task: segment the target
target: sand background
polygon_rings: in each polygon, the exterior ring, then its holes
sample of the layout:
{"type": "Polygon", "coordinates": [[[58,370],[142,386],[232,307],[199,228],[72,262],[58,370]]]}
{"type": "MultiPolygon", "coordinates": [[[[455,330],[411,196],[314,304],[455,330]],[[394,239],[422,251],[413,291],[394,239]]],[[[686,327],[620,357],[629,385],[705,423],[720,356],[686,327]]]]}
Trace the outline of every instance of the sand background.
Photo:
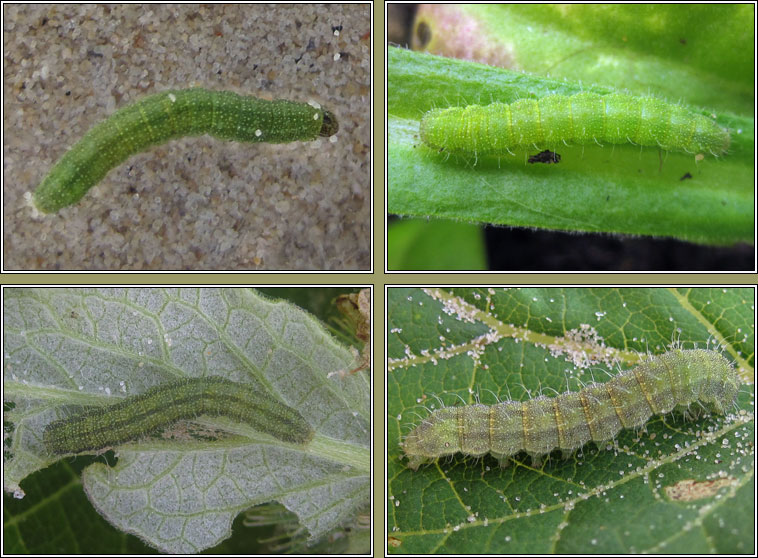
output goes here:
{"type": "Polygon", "coordinates": [[[16,5],[4,6],[4,268],[11,270],[364,270],[370,268],[370,13],[368,5],[255,5],[16,5]],[[112,171],[77,204],[52,215],[34,219],[23,194],[34,189],[58,158],[95,124],[123,106],[154,92],[196,86],[271,99],[313,100],[335,113],[341,127],[334,140],[272,145],[225,142],[206,136],[181,138],[136,155],[112,171]]]}

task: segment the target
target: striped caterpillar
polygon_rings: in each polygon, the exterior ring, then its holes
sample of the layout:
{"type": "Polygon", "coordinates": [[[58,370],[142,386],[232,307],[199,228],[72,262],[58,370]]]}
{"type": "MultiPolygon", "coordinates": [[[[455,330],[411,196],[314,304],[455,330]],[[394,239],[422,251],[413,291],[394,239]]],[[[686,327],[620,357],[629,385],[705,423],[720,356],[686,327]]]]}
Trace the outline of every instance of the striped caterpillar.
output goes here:
{"type": "Polygon", "coordinates": [[[179,420],[196,418],[201,415],[229,417],[288,443],[305,444],[314,436],[313,430],[298,411],[284,404],[269,394],[253,389],[253,385],[237,383],[220,377],[184,379],[156,386],[138,395],[127,397],[115,404],[91,407],[73,416],[50,423],[44,431],[43,441],[48,451],[54,454],[72,454],[99,450],[112,447],[156,433],[179,420]]]}
{"type": "Polygon", "coordinates": [[[331,112],[322,109],[315,103],[300,103],[284,100],[269,101],[225,91],[211,91],[199,88],[167,91],[150,96],[119,110],[85,134],[53,167],[32,195],[34,208],[44,213],[52,213],[77,202],[113,168],[131,156],[150,147],[182,136],[209,135],[229,141],[281,143],[296,141],[308,141],[333,135],[339,130],[337,120],[331,112]]]}
{"type": "Polygon", "coordinates": [[[579,392],[568,392],[552,398],[542,396],[525,401],[506,401],[490,406],[479,404],[438,409],[405,437],[402,445],[411,469],[417,470],[422,463],[459,452],[472,456],[480,456],[490,453],[505,467],[509,457],[524,451],[537,463],[554,449],[571,452],[591,441],[599,443],[611,440],[624,428],[640,428],[653,416],[675,411],[688,413],[695,404],[715,413],[723,414],[735,401],[739,386],[738,375],[726,358],[716,351],[704,350],[672,350],[622,373],[605,383],[589,385],[579,392]]]}
{"type": "Polygon", "coordinates": [[[523,148],[549,149],[564,145],[632,144],[688,153],[720,155],[730,147],[730,133],[702,115],[691,112],[681,106],[669,103],[653,97],[640,97],[623,94],[598,95],[587,91],[570,96],[549,95],[538,100],[522,99],[509,104],[496,102],[486,106],[474,105],[431,110],[424,114],[420,124],[420,135],[423,143],[434,149],[455,154],[472,155],[512,155],[514,149],[523,148]]]}

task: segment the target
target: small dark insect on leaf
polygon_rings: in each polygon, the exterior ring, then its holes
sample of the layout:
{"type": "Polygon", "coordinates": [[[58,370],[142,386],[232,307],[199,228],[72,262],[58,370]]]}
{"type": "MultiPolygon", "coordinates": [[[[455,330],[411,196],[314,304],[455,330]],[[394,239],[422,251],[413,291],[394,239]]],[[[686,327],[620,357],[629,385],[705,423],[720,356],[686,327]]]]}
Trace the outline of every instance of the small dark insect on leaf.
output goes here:
{"type": "Polygon", "coordinates": [[[680,178],[680,182],[681,181],[688,179],[692,179],[693,178],[691,174],[688,172],[687,172],[680,178]]]}
{"type": "Polygon", "coordinates": [[[553,152],[549,150],[545,150],[537,154],[529,157],[528,160],[529,163],[546,163],[544,164],[559,163],[561,159],[560,154],[553,152]]]}

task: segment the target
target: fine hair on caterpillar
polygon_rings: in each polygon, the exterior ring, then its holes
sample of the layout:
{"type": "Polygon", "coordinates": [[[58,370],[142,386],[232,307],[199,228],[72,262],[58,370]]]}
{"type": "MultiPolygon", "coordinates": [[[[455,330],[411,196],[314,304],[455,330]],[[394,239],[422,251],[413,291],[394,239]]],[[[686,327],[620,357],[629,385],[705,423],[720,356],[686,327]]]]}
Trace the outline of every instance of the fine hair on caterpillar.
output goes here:
{"type": "Polygon", "coordinates": [[[520,99],[510,103],[495,102],[484,105],[475,104],[430,110],[423,115],[419,129],[421,141],[433,150],[449,154],[478,157],[514,155],[516,150],[528,149],[547,150],[568,146],[634,145],[657,148],[664,151],[683,152],[699,156],[705,155],[720,156],[728,150],[731,138],[729,132],[704,115],[654,97],[641,97],[618,93],[603,95],[582,91],[574,95],[548,95],[538,99],[520,99]]]}
{"type": "Polygon", "coordinates": [[[76,203],[111,170],[133,155],[153,146],[184,136],[209,135],[223,140],[253,143],[284,143],[298,141],[311,141],[336,134],[339,128],[337,117],[314,101],[305,103],[283,100],[266,100],[227,91],[213,91],[199,88],[166,91],[145,97],[118,110],[92,128],[58,160],[30,197],[33,207],[41,213],[54,213],[65,207],[76,203]]]}
{"type": "Polygon", "coordinates": [[[248,383],[240,383],[216,376],[187,378],[157,385],[139,394],[122,398],[114,404],[88,407],[66,418],[50,422],[43,433],[43,442],[50,453],[60,455],[97,451],[140,439],[156,433],[181,420],[193,419],[200,416],[225,417],[250,426],[281,441],[294,444],[306,444],[314,437],[314,431],[298,410],[287,405],[274,396],[248,383]]]}
{"type": "Polygon", "coordinates": [[[422,463],[458,453],[478,457],[491,453],[504,467],[510,458],[525,451],[535,464],[552,451],[559,448],[567,455],[591,441],[600,444],[614,439],[622,429],[642,428],[652,416],[681,411],[685,416],[699,414],[700,410],[724,414],[733,406],[739,389],[739,381],[733,365],[719,352],[702,349],[673,349],[621,373],[602,383],[590,383],[578,392],[567,392],[551,398],[542,395],[523,401],[505,401],[492,405],[476,404],[442,408],[434,411],[404,437],[402,446],[410,468],[416,470],[422,463]]]}

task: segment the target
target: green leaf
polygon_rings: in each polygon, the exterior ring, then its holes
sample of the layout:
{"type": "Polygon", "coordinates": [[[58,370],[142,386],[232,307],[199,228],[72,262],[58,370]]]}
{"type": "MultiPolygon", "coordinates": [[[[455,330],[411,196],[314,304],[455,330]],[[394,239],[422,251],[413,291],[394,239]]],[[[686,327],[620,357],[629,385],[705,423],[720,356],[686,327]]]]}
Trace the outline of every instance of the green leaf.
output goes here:
{"type": "Polygon", "coordinates": [[[486,269],[486,256],[484,244],[484,236],[480,226],[444,220],[437,220],[430,222],[419,220],[404,220],[388,223],[387,239],[388,269],[393,270],[462,270],[466,271],[486,269]]]}
{"type": "Polygon", "coordinates": [[[706,554],[753,553],[754,461],[754,290],[746,288],[726,289],[578,288],[482,289],[476,288],[436,289],[390,288],[387,297],[388,327],[388,533],[390,550],[404,554],[677,553],[706,554]],[[564,460],[557,451],[538,468],[522,453],[504,470],[492,456],[473,458],[458,454],[411,471],[399,448],[400,439],[433,408],[452,405],[527,399],[541,393],[579,391],[582,385],[633,366],[649,352],[660,355],[674,340],[685,348],[720,344],[725,355],[733,361],[743,382],[734,413],[689,421],[678,415],[653,416],[643,431],[624,430],[614,442],[598,447],[592,442],[564,460]]]}
{"type": "Polygon", "coordinates": [[[278,501],[295,514],[313,542],[356,516],[369,500],[369,434],[370,414],[368,377],[362,374],[344,376],[331,373],[350,369],[357,357],[354,352],[338,344],[313,317],[287,302],[266,300],[250,289],[139,289],[6,289],[4,309],[4,420],[11,427],[4,452],[4,489],[20,497],[24,495],[19,483],[33,471],[44,468],[55,459],[42,446],[42,433],[48,422],[63,415],[64,405],[95,405],[113,402],[126,388],[140,392],[147,386],[187,376],[220,375],[236,381],[253,381],[300,411],[316,432],[313,442],[301,447],[282,442],[224,418],[201,417],[186,424],[185,440],[155,437],[116,447],[117,464],[94,463],[83,471],[82,485],[93,505],[106,519],[124,532],[133,533],[163,552],[198,552],[230,537],[232,520],[241,512],[260,503],[278,501]]]}
{"type": "Polygon", "coordinates": [[[613,90],[607,87],[592,87],[456,60],[421,54],[390,47],[388,51],[388,212],[404,216],[433,216],[476,222],[571,231],[608,232],[673,237],[698,243],[726,245],[752,241],[754,216],[753,187],[753,118],[723,112],[717,115],[717,123],[731,130],[732,144],[728,154],[718,159],[709,157],[698,163],[687,153],[660,153],[654,149],[623,145],[599,147],[579,146],[560,148],[561,163],[549,165],[525,163],[530,151],[517,151],[515,157],[467,159],[439,154],[421,143],[418,132],[422,114],[434,107],[514,101],[520,98],[539,98],[551,93],[571,95],[583,90],[606,94],[613,90]]]}
{"type": "Polygon", "coordinates": [[[474,61],[562,80],[580,81],[586,84],[605,85],[642,95],[654,93],[668,99],[711,108],[751,114],[754,103],[754,31],[755,7],[751,5],[618,4],[614,5],[446,4],[421,6],[414,22],[413,48],[435,54],[474,61]]]}

